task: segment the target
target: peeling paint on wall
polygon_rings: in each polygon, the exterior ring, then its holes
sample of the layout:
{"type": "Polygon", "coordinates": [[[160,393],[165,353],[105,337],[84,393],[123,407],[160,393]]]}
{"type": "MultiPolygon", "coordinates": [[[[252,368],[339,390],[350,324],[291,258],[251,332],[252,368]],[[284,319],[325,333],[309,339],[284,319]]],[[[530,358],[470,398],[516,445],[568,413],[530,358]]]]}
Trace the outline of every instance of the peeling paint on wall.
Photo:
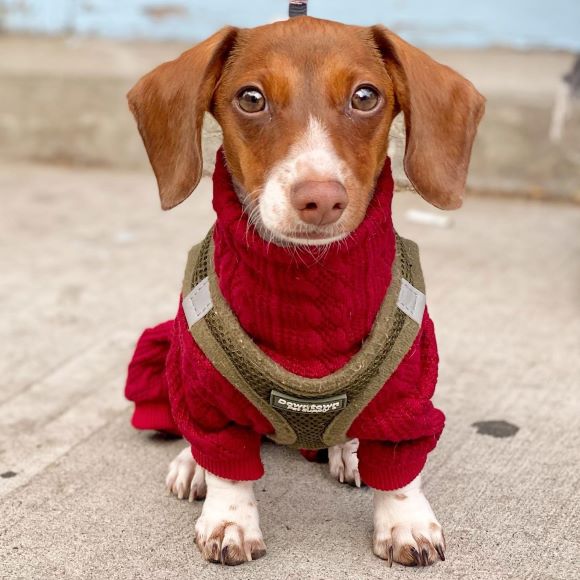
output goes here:
{"type": "MultiPolygon", "coordinates": [[[[580,50],[580,0],[488,0],[481,2],[466,2],[462,0],[439,0],[435,3],[424,0],[357,0],[355,9],[351,0],[310,0],[309,11],[310,15],[363,25],[380,22],[389,26],[412,42],[426,46],[474,47],[503,45],[520,48],[541,47],[580,50]]],[[[243,4],[236,0],[93,0],[0,0],[0,26],[6,30],[58,34],[67,33],[125,38],[172,39],[194,41],[207,37],[222,25],[254,26],[287,17],[288,0],[252,0],[243,4]]]]}

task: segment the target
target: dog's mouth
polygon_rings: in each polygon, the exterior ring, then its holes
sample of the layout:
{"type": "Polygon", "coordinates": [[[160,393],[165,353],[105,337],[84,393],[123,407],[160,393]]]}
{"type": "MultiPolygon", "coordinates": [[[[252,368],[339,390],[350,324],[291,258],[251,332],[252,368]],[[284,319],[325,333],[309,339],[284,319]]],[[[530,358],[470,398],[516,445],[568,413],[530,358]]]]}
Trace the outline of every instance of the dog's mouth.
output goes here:
{"type": "Polygon", "coordinates": [[[341,240],[348,234],[341,229],[336,227],[334,228],[330,228],[330,231],[322,228],[318,228],[314,230],[307,231],[299,230],[293,230],[286,232],[280,232],[272,234],[285,242],[297,245],[326,245],[341,240]]]}
{"type": "Polygon", "coordinates": [[[297,231],[295,232],[286,233],[285,236],[301,240],[309,240],[318,241],[322,240],[331,239],[335,237],[335,235],[330,235],[325,232],[316,231],[312,232],[303,232],[297,231]]]}
{"type": "Polygon", "coordinates": [[[315,226],[299,222],[287,228],[274,228],[266,226],[260,218],[252,220],[252,224],[256,229],[258,233],[265,241],[274,243],[281,246],[321,246],[328,245],[346,238],[350,232],[346,231],[339,223],[328,226],[315,226]]]}
{"type": "Polygon", "coordinates": [[[267,242],[271,242],[283,247],[294,246],[325,246],[342,240],[349,235],[345,232],[332,232],[334,233],[322,232],[284,231],[286,232],[273,231],[264,227],[256,227],[261,238],[267,242]]]}

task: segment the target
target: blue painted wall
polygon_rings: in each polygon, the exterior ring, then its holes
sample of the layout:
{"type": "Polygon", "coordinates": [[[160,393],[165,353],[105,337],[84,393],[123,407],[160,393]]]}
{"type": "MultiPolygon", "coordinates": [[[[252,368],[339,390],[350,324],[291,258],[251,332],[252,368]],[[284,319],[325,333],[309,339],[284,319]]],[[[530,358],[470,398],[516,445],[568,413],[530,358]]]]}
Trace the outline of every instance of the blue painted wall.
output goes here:
{"type": "MultiPolygon", "coordinates": [[[[545,47],[580,50],[580,0],[310,0],[309,15],[361,24],[385,23],[412,42],[425,46],[473,47],[503,45],[520,48],[545,47]]],[[[71,33],[85,35],[97,35],[121,38],[175,39],[193,41],[204,38],[226,23],[242,26],[253,26],[286,17],[287,0],[0,0],[0,29],[11,31],[39,32],[53,34],[71,33]]]]}

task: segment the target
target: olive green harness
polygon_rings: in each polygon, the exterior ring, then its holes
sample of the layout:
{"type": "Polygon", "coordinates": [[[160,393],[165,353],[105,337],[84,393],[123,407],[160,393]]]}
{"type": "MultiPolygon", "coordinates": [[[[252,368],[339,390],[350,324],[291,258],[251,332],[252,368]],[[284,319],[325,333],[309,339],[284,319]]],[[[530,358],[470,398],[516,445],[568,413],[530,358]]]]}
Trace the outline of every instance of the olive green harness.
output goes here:
{"type": "Polygon", "coordinates": [[[370,333],[359,352],[337,371],[322,378],[306,378],[289,372],[265,354],[244,331],[221,293],[213,263],[213,228],[203,241],[190,250],[183,285],[183,305],[193,338],[214,367],[270,421],[275,431],[269,437],[277,443],[305,449],[320,449],[344,442],[352,422],[384,385],[413,344],[419,329],[425,304],[425,292],[417,245],[396,235],[396,252],[392,267],[392,279],[370,333]]]}

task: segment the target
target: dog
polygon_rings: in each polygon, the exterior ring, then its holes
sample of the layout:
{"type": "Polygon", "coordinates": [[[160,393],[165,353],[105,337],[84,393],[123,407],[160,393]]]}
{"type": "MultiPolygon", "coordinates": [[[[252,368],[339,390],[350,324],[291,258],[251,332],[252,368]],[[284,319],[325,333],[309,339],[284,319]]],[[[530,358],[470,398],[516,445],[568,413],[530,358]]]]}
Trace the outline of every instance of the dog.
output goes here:
{"type": "MultiPolygon", "coordinates": [[[[260,558],[266,553],[253,486],[260,472],[259,440],[273,429],[265,416],[269,403],[231,386],[238,374],[228,359],[216,374],[210,347],[207,351],[188,335],[210,308],[233,311],[238,324],[261,349],[250,343],[246,348],[263,366],[294,377],[307,373],[306,384],[340,372],[366,343],[374,319],[392,280],[391,265],[398,252],[390,218],[391,177],[386,158],[391,121],[402,111],[406,128],[405,170],[416,191],[437,208],[455,209],[461,206],[472,146],[485,101],[472,84],[453,70],[437,62],[383,26],[359,27],[304,16],[251,29],[226,28],[140,79],[127,96],[156,177],[163,209],[173,208],[189,196],[202,178],[202,120],[209,111],[223,130],[223,148],[217,159],[214,200],[218,221],[205,246],[214,243],[216,279],[209,295],[206,278],[184,287],[184,305],[174,325],[163,336],[174,336],[166,364],[180,384],[168,387],[176,426],[166,428],[185,435],[190,443],[170,464],[166,485],[178,498],[206,499],[195,529],[196,542],[205,560],[234,565],[260,558]],[[301,260],[309,261],[302,280],[279,282],[276,261],[288,255],[284,268],[301,268],[301,260]],[[332,343],[303,348],[317,323],[332,332],[332,343]],[[329,281],[323,293],[308,280],[322,262],[327,265],[317,284],[335,267],[340,276],[329,281]],[[203,392],[194,405],[185,399],[182,382],[191,379],[203,392]],[[305,287],[308,298],[296,312],[292,301],[305,287]],[[355,299],[341,305],[336,289],[346,296],[356,286],[355,299]],[[283,340],[274,340],[262,329],[274,324],[283,340]],[[244,236],[252,238],[252,252],[247,252],[244,236]],[[341,347],[337,361],[324,362],[341,347]],[[221,287],[223,306],[214,305],[221,287]],[[273,282],[264,285],[262,278],[272,275],[273,282]],[[192,356],[198,366],[185,368],[192,356]],[[220,396],[219,405],[206,399],[220,396]],[[303,352],[304,361],[291,357],[303,352]],[[324,304],[334,311],[326,316],[324,304]],[[242,234],[238,222],[246,220],[242,234]]],[[[416,369],[416,374],[397,370],[382,389],[352,423],[346,439],[328,446],[330,471],[337,480],[359,486],[362,480],[374,488],[374,554],[388,562],[420,567],[445,559],[444,533],[421,489],[421,470],[442,429],[444,417],[429,402],[436,377],[436,351],[430,318],[421,309],[413,330],[403,363],[416,369]],[[366,441],[365,430],[374,421],[380,428],[384,419],[395,433],[390,441],[366,441]],[[422,378],[428,367],[430,384],[406,406],[396,407],[422,378]],[[397,430],[398,420],[407,420],[407,431],[397,430]],[[402,461],[394,469],[380,463],[402,461]],[[375,404],[375,420],[366,411],[375,404]]],[[[339,413],[340,396],[322,401],[295,399],[282,393],[270,400],[289,420],[299,414],[303,425],[318,413],[339,413]]],[[[136,357],[129,374],[128,397],[137,400],[129,388],[139,363],[136,357]]],[[[134,417],[135,427],[160,428],[161,423],[145,425],[134,417]]],[[[423,294],[410,285],[413,301],[423,294]]],[[[199,267],[200,259],[194,256],[192,268],[199,267]]]]}

